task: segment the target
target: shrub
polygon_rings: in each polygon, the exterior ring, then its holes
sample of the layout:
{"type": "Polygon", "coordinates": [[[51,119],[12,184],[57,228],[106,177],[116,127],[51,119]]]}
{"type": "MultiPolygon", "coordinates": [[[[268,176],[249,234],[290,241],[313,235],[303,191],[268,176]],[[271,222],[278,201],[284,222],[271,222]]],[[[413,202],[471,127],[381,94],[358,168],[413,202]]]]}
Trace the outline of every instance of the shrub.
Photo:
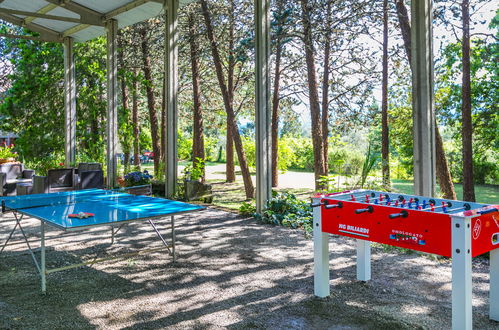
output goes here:
{"type": "Polygon", "coordinates": [[[298,200],[294,194],[283,192],[273,192],[273,197],[267,202],[265,211],[261,214],[255,214],[256,219],[267,223],[295,228],[302,228],[307,232],[311,232],[313,223],[311,205],[305,201],[298,200]]]}
{"type": "Polygon", "coordinates": [[[191,160],[192,156],[192,146],[193,142],[191,137],[188,137],[184,136],[180,131],[178,134],[177,146],[178,154],[178,158],[184,160],[191,160]]]}
{"type": "Polygon", "coordinates": [[[247,202],[243,202],[239,208],[239,211],[241,215],[248,216],[252,216],[255,214],[256,210],[254,203],[247,202]]]}
{"type": "Polygon", "coordinates": [[[290,164],[289,168],[302,169],[309,170],[313,170],[314,158],[312,140],[309,138],[284,138],[284,140],[288,146],[293,152],[294,156],[289,163],[290,164]]]}
{"type": "Polygon", "coordinates": [[[293,165],[296,161],[297,155],[292,147],[288,141],[291,138],[282,138],[278,140],[278,169],[282,171],[285,171],[293,165]]]}
{"type": "MultiPolygon", "coordinates": [[[[249,167],[255,167],[256,165],[256,144],[254,138],[246,137],[240,137],[242,138],[243,148],[246,154],[246,159],[249,167]]],[[[235,160],[237,164],[239,164],[237,155],[235,160]]]]}

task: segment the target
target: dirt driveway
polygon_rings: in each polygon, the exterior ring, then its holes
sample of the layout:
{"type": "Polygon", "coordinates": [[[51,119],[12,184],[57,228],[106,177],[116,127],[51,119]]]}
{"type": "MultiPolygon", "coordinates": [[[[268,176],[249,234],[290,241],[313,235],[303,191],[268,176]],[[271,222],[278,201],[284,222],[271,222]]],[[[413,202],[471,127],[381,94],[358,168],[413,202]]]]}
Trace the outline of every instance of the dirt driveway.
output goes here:
{"type": "MultiPolygon", "coordinates": [[[[355,280],[355,252],[353,240],[332,236],[330,249],[332,297],[321,299],[313,297],[313,275],[312,240],[304,238],[302,231],[260,224],[251,219],[209,208],[192,216],[178,217],[178,262],[172,264],[169,256],[160,252],[124,260],[116,261],[50,274],[48,278],[48,295],[42,296],[30,257],[19,240],[0,256],[0,328],[25,329],[40,329],[69,328],[76,329],[233,328],[298,329],[412,329],[417,328],[440,329],[450,328],[451,320],[450,289],[450,264],[414,254],[401,254],[378,247],[373,249],[373,280],[365,284],[355,280]]],[[[146,225],[126,227],[113,246],[109,247],[109,230],[95,230],[59,238],[57,231],[50,231],[48,267],[57,267],[87,259],[106,246],[106,255],[159,244],[146,225]]],[[[488,320],[488,266],[486,261],[474,261],[474,293],[473,308],[475,329],[499,329],[499,324],[488,320]]],[[[6,218],[0,219],[0,243],[4,241],[12,222],[5,222],[6,218]]],[[[25,226],[34,243],[36,221],[28,221],[25,226]]],[[[167,222],[159,227],[167,231],[167,222]]]]}

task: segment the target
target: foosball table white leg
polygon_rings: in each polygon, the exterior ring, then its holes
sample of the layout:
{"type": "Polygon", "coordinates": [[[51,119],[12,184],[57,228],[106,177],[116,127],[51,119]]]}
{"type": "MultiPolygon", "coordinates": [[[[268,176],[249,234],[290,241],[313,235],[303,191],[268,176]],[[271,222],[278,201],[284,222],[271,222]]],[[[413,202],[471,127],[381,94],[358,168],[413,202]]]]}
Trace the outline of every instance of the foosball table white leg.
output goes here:
{"type": "MultiPolygon", "coordinates": [[[[313,227],[314,249],[314,294],[319,297],[326,297],[330,295],[329,274],[329,234],[322,232],[321,213],[321,207],[313,207],[313,227]]],[[[320,199],[313,198],[313,203],[319,203],[320,199]]]]}
{"type": "Polygon", "coordinates": [[[370,241],[368,241],[357,239],[357,280],[362,281],[369,281],[371,278],[371,248],[370,241]]]}
{"type": "Polygon", "coordinates": [[[452,243],[452,330],[465,329],[472,330],[472,294],[471,243],[471,222],[469,218],[457,217],[452,217],[452,227],[451,231],[452,243]]]}
{"type": "Polygon", "coordinates": [[[492,320],[499,321],[499,249],[495,249],[490,252],[490,260],[489,264],[490,272],[490,289],[489,293],[490,297],[489,302],[489,318],[492,320]]]}

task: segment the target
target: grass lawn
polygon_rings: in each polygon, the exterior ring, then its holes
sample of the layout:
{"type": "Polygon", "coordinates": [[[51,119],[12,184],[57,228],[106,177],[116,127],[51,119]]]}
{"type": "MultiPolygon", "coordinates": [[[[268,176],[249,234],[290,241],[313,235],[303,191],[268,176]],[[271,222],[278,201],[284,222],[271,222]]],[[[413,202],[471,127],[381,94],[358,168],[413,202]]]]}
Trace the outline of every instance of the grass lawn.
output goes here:
{"type": "MultiPolygon", "coordinates": [[[[499,203],[499,185],[475,185],[475,191],[476,201],[480,203],[490,204],[494,204],[499,203]]],[[[407,194],[414,194],[413,182],[408,180],[392,180],[392,184],[393,188],[402,193],[407,194]]],[[[455,189],[458,201],[462,199],[462,184],[454,184],[455,189]]],[[[438,184],[437,189],[438,191],[438,184]]]]}

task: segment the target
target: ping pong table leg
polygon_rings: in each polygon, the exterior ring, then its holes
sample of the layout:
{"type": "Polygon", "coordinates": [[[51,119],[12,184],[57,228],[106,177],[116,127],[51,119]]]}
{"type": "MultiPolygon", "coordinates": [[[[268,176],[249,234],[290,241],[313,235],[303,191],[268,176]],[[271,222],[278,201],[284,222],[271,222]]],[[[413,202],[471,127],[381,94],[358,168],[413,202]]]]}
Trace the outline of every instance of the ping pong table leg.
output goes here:
{"type": "Polygon", "coordinates": [[[174,216],[171,216],[171,222],[172,240],[172,248],[173,262],[177,261],[176,260],[175,243],[175,231],[174,220],[174,216]]]}
{"type": "Polygon", "coordinates": [[[16,221],[16,223],[14,227],[8,236],[6,241],[4,243],[1,249],[0,248],[0,253],[2,253],[5,248],[12,237],[12,236],[19,225],[19,221],[16,221]]]}
{"type": "Polygon", "coordinates": [[[45,249],[45,224],[42,220],[41,223],[41,265],[40,269],[41,283],[41,288],[42,294],[46,294],[46,270],[45,249]]]}

